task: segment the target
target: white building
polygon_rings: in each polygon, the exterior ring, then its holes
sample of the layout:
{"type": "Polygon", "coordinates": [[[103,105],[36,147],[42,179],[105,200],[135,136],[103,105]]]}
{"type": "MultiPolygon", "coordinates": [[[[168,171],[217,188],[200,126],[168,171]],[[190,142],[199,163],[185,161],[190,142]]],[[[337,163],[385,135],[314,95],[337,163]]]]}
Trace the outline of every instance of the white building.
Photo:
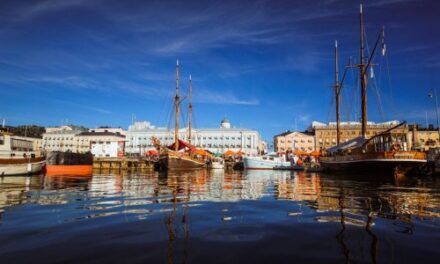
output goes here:
{"type": "Polygon", "coordinates": [[[80,152],[80,142],[78,137],[75,137],[84,131],[79,130],[69,129],[61,130],[51,129],[49,131],[43,134],[42,146],[43,150],[48,151],[65,151],[80,152]]]}
{"type": "Polygon", "coordinates": [[[125,142],[122,141],[118,142],[95,142],[91,143],[91,153],[96,157],[122,157],[124,154],[124,143],[125,142]]]}
{"type": "MultiPolygon", "coordinates": [[[[197,147],[208,150],[214,153],[223,153],[228,150],[237,151],[241,151],[249,155],[255,155],[258,153],[260,144],[260,136],[257,131],[243,128],[233,128],[227,118],[222,120],[219,128],[192,128],[192,137],[191,144],[197,147]]],[[[154,148],[151,141],[152,137],[156,137],[160,140],[162,145],[171,145],[174,141],[174,129],[160,128],[153,127],[149,122],[138,122],[128,128],[126,139],[126,153],[131,154],[142,154],[149,150],[154,148]]],[[[188,128],[180,128],[178,138],[188,142],[188,128]]]]}
{"type": "Polygon", "coordinates": [[[79,148],[82,153],[90,151],[94,156],[103,157],[116,157],[121,156],[121,152],[123,154],[124,150],[125,136],[118,133],[106,132],[84,132],[76,136],[79,140],[80,144],[79,148]]]}
{"type": "Polygon", "coordinates": [[[88,132],[67,126],[65,126],[58,128],[52,128],[47,132],[43,134],[42,146],[43,150],[48,151],[69,151],[77,153],[84,153],[92,151],[92,144],[104,144],[111,145],[112,142],[116,142],[118,145],[122,145],[118,142],[125,142],[125,136],[118,133],[106,132],[88,132]]]}

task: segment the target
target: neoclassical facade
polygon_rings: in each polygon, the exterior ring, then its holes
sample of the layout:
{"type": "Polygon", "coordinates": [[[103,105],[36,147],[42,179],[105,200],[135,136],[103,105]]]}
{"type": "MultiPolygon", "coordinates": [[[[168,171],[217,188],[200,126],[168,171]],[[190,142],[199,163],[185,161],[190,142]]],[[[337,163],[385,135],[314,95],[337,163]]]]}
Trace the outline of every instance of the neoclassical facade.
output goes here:
{"type": "Polygon", "coordinates": [[[278,135],[274,136],[274,151],[278,153],[283,153],[288,150],[299,151],[311,152],[315,150],[315,139],[313,134],[298,132],[287,131],[278,135]]]}
{"type": "MultiPolygon", "coordinates": [[[[262,146],[259,133],[257,131],[243,128],[233,128],[227,118],[222,120],[219,128],[192,128],[191,144],[199,148],[206,149],[214,153],[222,153],[228,150],[237,151],[241,151],[249,155],[256,155],[262,146]]],[[[151,141],[152,137],[158,138],[163,146],[171,145],[174,141],[174,129],[161,128],[157,128],[146,122],[138,122],[130,126],[126,135],[126,153],[131,154],[142,154],[149,150],[154,149],[151,141]]],[[[179,139],[189,142],[188,128],[181,128],[179,131],[179,139]]]]}

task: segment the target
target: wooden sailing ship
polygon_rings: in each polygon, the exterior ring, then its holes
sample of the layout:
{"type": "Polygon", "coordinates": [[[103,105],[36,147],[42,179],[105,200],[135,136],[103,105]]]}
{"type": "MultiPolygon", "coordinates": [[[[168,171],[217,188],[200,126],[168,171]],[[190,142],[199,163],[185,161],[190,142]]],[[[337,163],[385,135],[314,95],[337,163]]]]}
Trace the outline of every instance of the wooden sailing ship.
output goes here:
{"type": "Polygon", "coordinates": [[[179,139],[179,121],[180,103],[181,101],[179,95],[179,64],[177,60],[176,67],[176,88],[174,100],[175,116],[174,142],[171,146],[165,147],[161,146],[157,139],[153,139],[153,142],[159,150],[160,154],[158,164],[161,169],[194,169],[206,167],[206,162],[204,158],[195,147],[191,145],[192,115],[192,81],[190,76],[189,117],[189,143],[179,139]]]}
{"type": "Polygon", "coordinates": [[[320,162],[324,169],[329,170],[350,170],[362,172],[398,173],[403,174],[426,163],[426,154],[418,151],[411,151],[407,149],[407,134],[398,131],[398,128],[405,125],[405,121],[383,132],[368,138],[367,137],[367,70],[372,64],[372,60],[380,40],[382,40],[383,52],[384,54],[384,33],[383,28],[367,61],[364,54],[364,28],[362,4],[360,7],[360,61],[357,66],[360,72],[362,121],[361,136],[340,144],[340,115],[339,111],[340,93],[346,73],[346,71],[343,76],[341,82],[339,82],[338,61],[338,52],[337,41],[335,45],[335,90],[337,142],[336,146],[326,150],[326,156],[320,158],[320,162]]]}

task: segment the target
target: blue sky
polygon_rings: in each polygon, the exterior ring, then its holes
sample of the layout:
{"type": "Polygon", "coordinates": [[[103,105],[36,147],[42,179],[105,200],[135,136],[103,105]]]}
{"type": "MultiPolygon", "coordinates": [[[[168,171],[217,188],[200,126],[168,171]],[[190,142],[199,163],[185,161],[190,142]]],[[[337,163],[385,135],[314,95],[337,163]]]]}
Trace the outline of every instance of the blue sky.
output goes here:
{"type": "MultiPolygon", "coordinates": [[[[4,117],[10,125],[26,124],[59,125],[62,121],[92,127],[103,125],[128,127],[134,114],[137,120],[147,120],[158,126],[169,126],[174,88],[175,60],[179,59],[181,66],[181,91],[187,95],[189,73],[193,76],[195,127],[216,127],[224,116],[228,117],[234,126],[258,129],[266,140],[288,129],[304,129],[314,120],[325,122],[334,121],[334,103],[332,99],[333,67],[333,41],[339,40],[341,65],[351,56],[358,61],[358,1],[347,0],[281,1],[136,1],[70,0],[9,1],[2,0],[0,6],[0,118],[4,117]]],[[[437,31],[440,24],[440,2],[435,0],[364,0],[364,6],[367,40],[371,49],[381,25],[386,27],[387,57],[376,56],[375,77],[368,88],[369,119],[377,122],[394,119],[425,124],[427,114],[429,123],[435,123],[435,105],[427,96],[430,88],[437,87],[440,94],[440,36],[437,31]]],[[[342,120],[359,118],[359,92],[351,75],[358,73],[349,71],[343,93],[342,120]]]]}

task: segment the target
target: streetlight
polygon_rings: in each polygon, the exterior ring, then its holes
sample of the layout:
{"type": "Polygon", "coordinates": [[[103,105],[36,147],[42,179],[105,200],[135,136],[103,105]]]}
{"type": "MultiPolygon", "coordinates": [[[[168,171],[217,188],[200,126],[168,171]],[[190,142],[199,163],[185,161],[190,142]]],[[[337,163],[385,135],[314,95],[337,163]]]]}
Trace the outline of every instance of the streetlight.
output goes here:
{"type": "Polygon", "coordinates": [[[437,121],[438,137],[439,135],[438,141],[440,141],[440,132],[439,117],[438,106],[438,102],[437,98],[436,89],[431,89],[429,93],[428,94],[429,97],[432,98],[434,97],[435,102],[435,106],[437,121]]]}

